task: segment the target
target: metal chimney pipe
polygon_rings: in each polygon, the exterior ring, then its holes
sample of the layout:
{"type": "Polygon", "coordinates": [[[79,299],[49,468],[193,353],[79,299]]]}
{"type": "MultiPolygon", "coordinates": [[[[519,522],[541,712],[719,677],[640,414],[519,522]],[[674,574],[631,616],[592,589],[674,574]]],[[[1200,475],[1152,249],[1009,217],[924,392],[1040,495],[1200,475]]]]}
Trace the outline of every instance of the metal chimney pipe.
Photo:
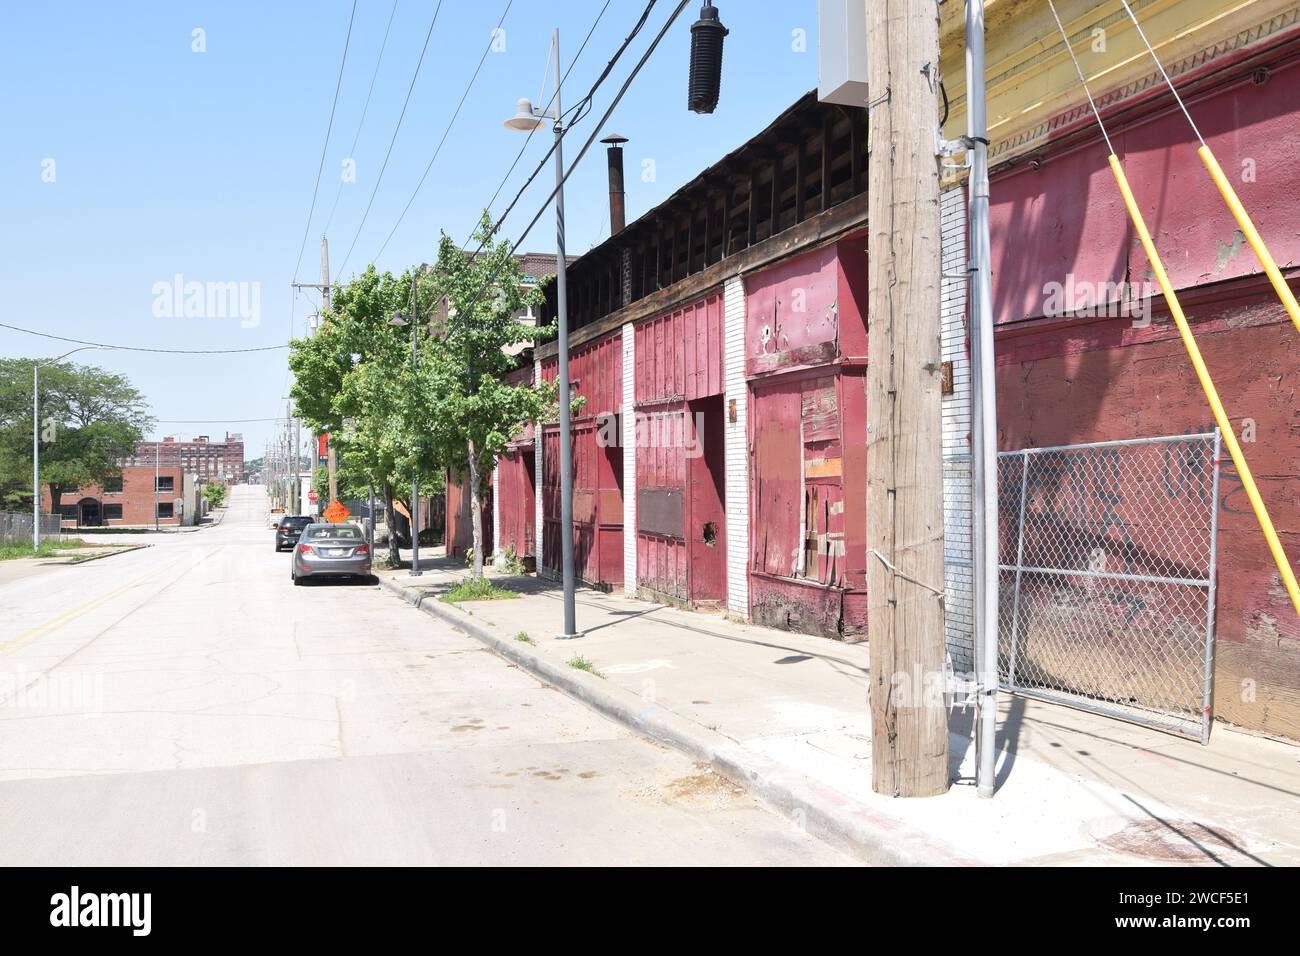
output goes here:
{"type": "Polygon", "coordinates": [[[625,189],[623,151],[622,144],[628,142],[627,138],[617,134],[611,134],[600,141],[608,146],[607,158],[608,162],[609,197],[611,236],[619,234],[626,226],[625,189]]]}

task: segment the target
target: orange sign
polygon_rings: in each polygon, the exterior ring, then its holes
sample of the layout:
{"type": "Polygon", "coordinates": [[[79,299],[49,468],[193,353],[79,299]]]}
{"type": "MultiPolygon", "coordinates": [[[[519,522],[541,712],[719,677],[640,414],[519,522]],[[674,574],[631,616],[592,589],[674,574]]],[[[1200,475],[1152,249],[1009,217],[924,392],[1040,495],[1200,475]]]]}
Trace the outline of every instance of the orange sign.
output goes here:
{"type": "Polygon", "coordinates": [[[332,523],[344,523],[350,516],[350,511],[341,502],[336,500],[329,505],[325,510],[323,515],[328,522],[332,523]]]}

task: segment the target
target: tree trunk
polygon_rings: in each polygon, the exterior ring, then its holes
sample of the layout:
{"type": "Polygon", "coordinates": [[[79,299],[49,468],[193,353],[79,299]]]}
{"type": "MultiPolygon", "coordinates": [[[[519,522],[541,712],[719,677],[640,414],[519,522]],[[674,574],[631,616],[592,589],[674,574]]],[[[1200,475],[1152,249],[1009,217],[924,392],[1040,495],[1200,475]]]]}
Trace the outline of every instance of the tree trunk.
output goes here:
{"type": "Polygon", "coordinates": [[[61,514],[61,500],[63,492],[62,483],[49,482],[48,486],[51,502],[49,513],[56,514],[61,514]]]}
{"type": "Polygon", "coordinates": [[[473,536],[473,561],[471,577],[480,579],[483,575],[483,532],[480,502],[481,498],[480,489],[479,470],[474,442],[470,440],[468,444],[469,478],[471,522],[473,536]]]}
{"type": "Polygon", "coordinates": [[[393,502],[393,489],[390,481],[384,481],[383,486],[383,493],[385,509],[385,520],[387,531],[388,552],[390,565],[395,568],[399,565],[400,558],[396,533],[396,521],[397,517],[393,502]]]}

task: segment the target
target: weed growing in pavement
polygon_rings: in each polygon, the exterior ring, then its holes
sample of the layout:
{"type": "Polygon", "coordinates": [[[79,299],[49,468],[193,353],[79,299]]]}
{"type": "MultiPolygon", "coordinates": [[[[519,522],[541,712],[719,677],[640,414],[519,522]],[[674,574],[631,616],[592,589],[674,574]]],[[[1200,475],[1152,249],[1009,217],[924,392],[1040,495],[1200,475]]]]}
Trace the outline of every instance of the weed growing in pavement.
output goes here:
{"type": "Polygon", "coordinates": [[[587,660],[581,655],[576,655],[568,661],[568,665],[573,668],[587,672],[595,676],[603,678],[605,676],[596,669],[593,663],[587,660]]]}
{"type": "Polygon", "coordinates": [[[486,578],[479,578],[465,581],[441,596],[440,600],[446,603],[457,603],[473,601],[516,599],[520,596],[515,592],[507,589],[498,587],[486,578]]]}
{"type": "Polygon", "coordinates": [[[526,632],[522,631],[515,635],[514,639],[518,642],[529,644],[534,644],[536,643],[526,632]]]}

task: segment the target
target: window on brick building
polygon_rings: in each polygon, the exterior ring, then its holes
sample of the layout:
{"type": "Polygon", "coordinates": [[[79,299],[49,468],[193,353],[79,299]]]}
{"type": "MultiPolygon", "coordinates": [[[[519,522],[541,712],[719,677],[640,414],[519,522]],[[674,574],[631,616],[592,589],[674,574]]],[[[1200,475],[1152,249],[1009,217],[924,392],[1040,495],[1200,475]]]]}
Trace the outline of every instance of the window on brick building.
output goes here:
{"type": "Polygon", "coordinates": [[[156,480],[156,491],[161,492],[170,492],[174,491],[174,482],[175,480],[173,476],[159,476],[156,480]]]}
{"type": "Polygon", "coordinates": [[[120,520],[123,516],[123,504],[117,504],[107,503],[102,506],[102,517],[106,520],[120,520]]]}
{"type": "Polygon", "coordinates": [[[121,493],[123,489],[123,477],[119,474],[118,476],[106,479],[102,490],[106,493],[111,494],[121,493]]]}
{"type": "Polygon", "coordinates": [[[158,518],[163,519],[168,519],[173,517],[174,513],[174,504],[171,502],[160,502],[158,505],[158,518]]]}

